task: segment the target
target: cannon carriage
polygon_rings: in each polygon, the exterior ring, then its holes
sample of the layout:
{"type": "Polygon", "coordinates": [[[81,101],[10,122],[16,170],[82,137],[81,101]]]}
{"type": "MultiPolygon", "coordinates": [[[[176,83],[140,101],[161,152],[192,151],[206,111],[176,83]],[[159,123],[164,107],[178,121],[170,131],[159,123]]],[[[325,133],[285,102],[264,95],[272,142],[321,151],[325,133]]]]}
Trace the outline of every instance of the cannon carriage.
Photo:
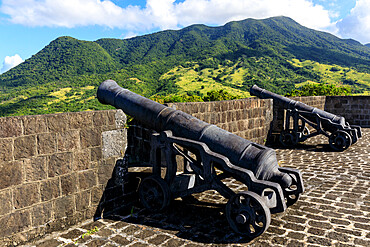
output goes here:
{"type": "Polygon", "coordinates": [[[338,116],[330,113],[310,106],[298,101],[293,100],[271,92],[255,85],[250,88],[250,94],[256,96],[262,99],[271,99],[286,110],[284,126],[279,136],[279,141],[282,146],[287,147],[293,147],[299,143],[304,141],[310,138],[321,134],[327,137],[331,149],[335,151],[343,151],[356,142],[362,135],[361,128],[360,126],[350,125],[346,121],[344,117],[338,116]],[[313,132],[310,131],[309,126],[313,129],[313,132]]]}
{"type": "Polygon", "coordinates": [[[297,169],[279,167],[274,150],[247,140],[196,118],[181,111],[170,108],[122,88],[115,81],[107,80],[100,85],[97,92],[99,101],[104,104],[109,104],[121,109],[127,114],[133,116],[135,120],[156,131],[151,135],[150,148],[150,163],[152,167],[152,175],[142,180],[138,190],[140,201],[145,208],[152,211],[160,211],[165,209],[174,198],[182,197],[212,189],[217,191],[228,200],[225,208],[226,217],[231,227],[234,231],[251,239],[257,237],[266,231],[270,223],[272,213],[277,213],[285,211],[287,207],[295,203],[304,189],[302,177],[297,169]],[[247,186],[247,191],[241,192],[233,191],[223,181],[230,176],[247,186]]]}

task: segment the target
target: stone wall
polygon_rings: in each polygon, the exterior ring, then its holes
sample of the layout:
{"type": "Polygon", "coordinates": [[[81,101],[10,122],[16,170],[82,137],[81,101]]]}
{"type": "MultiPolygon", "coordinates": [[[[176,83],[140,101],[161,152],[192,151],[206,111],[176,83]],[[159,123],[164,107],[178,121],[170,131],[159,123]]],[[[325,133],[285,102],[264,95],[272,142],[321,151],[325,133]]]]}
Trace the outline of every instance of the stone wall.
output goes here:
{"type": "Polygon", "coordinates": [[[339,115],[345,117],[346,121],[354,125],[359,125],[363,127],[370,127],[370,96],[327,96],[325,103],[325,110],[334,114],[339,115]]]}
{"type": "MultiPolygon", "coordinates": [[[[168,106],[188,113],[206,122],[217,125],[217,126],[254,142],[261,144],[272,144],[276,142],[280,132],[283,128],[285,112],[282,106],[272,100],[262,100],[255,97],[245,99],[228,101],[204,102],[169,103],[168,106]]],[[[370,127],[369,117],[370,115],[370,96],[311,96],[307,97],[292,97],[291,99],[304,103],[310,106],[336,114],[344,116],[350,124],[357,124],[363,127],[370,127]]],[[[134,163],[145,162],[149,162],[150,139],[149,141],[151,131],[142,127],[136,123],[129,129],[129,152],[131,159],[134,163]]]]}
{"type": "MultiPolygon", "coordinates": [[[[282,105],[275,101],[273,103],[273,124],[271,129],[271,133],[277,132],[278,133],[283,130],[285,118],[285,111],[282,105]]],[[[308,105],[319,109],[324,110],[326,102],[326,96],[309,96],[307,97],[291,97],[290,99],[301,102],[308,105]]]]}
{"type": "Polygon", "coordinates": [[[167,105],[192,115],[208,123],[217,125],[219,127],[244,138],[260,144],[264,144],[272,121],[272,100],[265,100],[254,98],[245,98],[247,99],[211,102],[201,102],[173,103],[167,105]]]}
{"type": "MultiPolygon", "coordinates": [[[[118,169],[122,173],[126,170],[121,161],[128,143],[128,153],[139,162],[151,148],[149,142],[151,130],[145,129],[138,125],[130,127],[128,141],[126,141],[125,116],[120,110],[103,111],[0,118],[0,226],[0,242],[5,243],[17,243],[36,238],[50,232],[64,228],[89,218],[99,218],[102,213],[107,214],[124,206],[124,202],[128,202],[125,183],[128,182],[122,177],[115,177],[118,169]]],[[[254,98],[215,102],[172,103],[168,106],[184,111],[204,121],[218,126],[242,137],[261,144],[265,143],[269,132],[282,125],[283,110],[271,101],[254,98]]],[[[349,123],[369,127],[369,106],[370,96],[344,97],[328,97],[322,96],[293,98],[314,107],[344,116],[349,123]]]]}
{"type": "MultiPolygon", "coordinates": [[[[343,116],[346,120],[346,121],[352,125],[359,125],[363,127],[370,127],[370,96],[309,96],[307,97],[292,97],[290,98],[296,101],[299,101],[308,105],[331,113],[336,115],[343,116]]],[[[273,132],[280,132],[283,128],[285,112],[281,105],[274,101],[273,106],[273,124],[271,130],[273,132]]]]}
{"type": "Polygon", "coordinates": [[[99,216],[102,211],[102,207],[107,208],[108,200],[112,202],[122,194],[116,193],[109,198],[105,196],[107,191],[120,188],[113,183],[108,184],[117,160],[123,155],[126,144],[126,131],[124,127],[127,118],[120,110],[86,112],[45,115],[0,118],[0,232],[0,239],[2,243],[14,244],[36,238],[46,233],[61,229],[85,219],[99,216]]]}
{"type": "MultiPolygon", "coordinates": [[[[272,100],[263,100],[255,98],[248,98],[246,99],[211,102],[197,102],[175,103],[168,103],[167,106],[187,113],[201,120],[219,127],[244,138],[260,144],[265,144],[272,119],[272,100]]],[[[149,162],[150,142],[150,136],[153,131],[142,126],[138,123],[131,123],[128,133],[128,154],[130,163],[145,163],[149,162]]]]}

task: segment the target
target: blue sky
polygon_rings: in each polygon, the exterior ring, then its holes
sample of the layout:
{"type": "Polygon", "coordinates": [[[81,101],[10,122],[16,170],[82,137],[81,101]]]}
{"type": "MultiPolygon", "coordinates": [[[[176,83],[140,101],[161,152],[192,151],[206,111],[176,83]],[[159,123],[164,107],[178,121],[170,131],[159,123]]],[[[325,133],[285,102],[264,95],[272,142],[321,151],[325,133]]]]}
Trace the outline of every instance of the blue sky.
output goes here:
{"type": "Polygon", "coordinates": [[[304,26],[332,33],[342,38],[352,38],[364,44],[370,43],[370,0],[234,0],[228,1],[220,0],[84,0],[0,0],[0,73],[16,65],[35,54],[57,37],[64,36],[71,36],[78,39],[91,41],[103,38],[117,38],[121,39],[168,29],[178,29],[193,24],[200,23],[213,26],[222,25],[230,21],[251,18],[260,19],[280,15],[289,16],[304,26]]]}

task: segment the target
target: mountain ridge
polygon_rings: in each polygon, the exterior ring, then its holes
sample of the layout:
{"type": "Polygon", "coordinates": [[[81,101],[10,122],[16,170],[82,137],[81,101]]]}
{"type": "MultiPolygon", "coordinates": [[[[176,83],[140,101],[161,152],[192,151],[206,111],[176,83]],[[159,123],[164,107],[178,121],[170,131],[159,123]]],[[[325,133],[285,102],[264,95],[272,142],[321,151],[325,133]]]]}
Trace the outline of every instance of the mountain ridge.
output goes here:
{"type": "MultiPolygon", "coordinates": [[[[287,17],[280,16],[259,20],[249,18],[241,21],[233,21],[219,27],[211,27],[201,24],[192,25],[179,30],[169,30],[126,39],[105,38],[94,41],[83,41],[67,36],[57,38],[39,52],[21,64],[0,76],[0,115],[15,114],[16,109],[4,109],[16,103],[27,113],[26,107],[35,105],[46,113],[55,111],[58,107],[56,103],[63,104],[62,110],[79,110],[79,105],[84,104],[93,109],[101,109],[96,100],[91,98],[94,91],[78,91],[74,88],[96,87],[100,82],[108,78],[116,80],[121,85],[148,97],[157,94],[173,94],[180,93],[197,94],[206,92],[204,88],[211,84],[216,88],[230,89],[239,92],[248,91],[248,87],[254,83],[281,94],[293,89],[295,85],[309,80],[323,82],[324,74],[312,70],[312,67],[303,67],[290,61],[297,59],[302,61],[309,60],[324,64],[353,68],[360,72],[370,73],[370,48],[352,39],[341,39],[331,34],[307,28],[287,17]],[[79,96],[89,100],[76,104],[77,99],[70,101],[73,106],[69,106],[65,100],[55,101],[55,93],[62,88],[72,88],[66,97],[79,96]],[[190,75],[194,88],[187,90],[185,74],[190,75]]],[[[345,80],[358,91],[368,87],[349,78],[343,68],[342,82],[345,80]]]]}

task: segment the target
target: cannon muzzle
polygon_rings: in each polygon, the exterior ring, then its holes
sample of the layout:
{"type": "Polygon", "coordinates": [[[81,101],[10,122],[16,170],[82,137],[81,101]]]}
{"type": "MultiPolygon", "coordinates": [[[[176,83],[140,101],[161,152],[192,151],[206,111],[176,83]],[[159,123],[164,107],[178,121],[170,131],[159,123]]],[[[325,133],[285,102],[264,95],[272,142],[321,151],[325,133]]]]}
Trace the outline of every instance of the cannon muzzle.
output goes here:
{"type": "Polygon", "coordinates": [[[121,87],[114,80],[107,80],[100,85],[97,92],[97,96],[100,102],[104,104],[109,104],[119,109],[121,109],[127,114],[133,117],[147,127],[159,132],[170,130],[176,136],[186,138],[205,143],[212,151],[223,155],[229,159],[231,163],[237,166],[245,168],[253,172],[257,179],[271,181],[279,183],[284,188],[289,187],[292,183],[292,177],[285,173],[278,170],[278,164],[275,151],[262,145],[257,144],[224,130],[214,125],[209,124],[181,111],[168,107],[141,96],[121,87]]]}
{"type": "Polygon", "coordinates": [[[286,116],[284,130],[280,135],[279,141],[285,146],[292,146],[309,138],[319,134],[323,134],[329,138],[329,144],[331,148],[337,151],[343,151],[358,140],[362,135],[360,126],[351,126],[346,122],[345,118],[310,106],[298,101],[293,100],[271,92],[253,85],[250,90],[251,94],[263,99],[273,99],[276,104],[281,106],[288,111],[286,111],[286,116]],[[315,129],[317,131],[310,134],[310,130],[305,125],[306,123],[315,129]],[[290,128],[292,118],[293,129],[290,128]]]}
{"type": "Polygon", "coordinates": [[[272,99],[276,101],[286,109],[297,110],[313,113],[318,115],[333,122],[344,126],[346,124],[345,122],[345,118],[340,116],[335,115],[330,113],[308,105],[298,101],[293,100],[266,90],[259,87],[255,85],[251,87],[250,91],[251,95],[257,96],[258,97],[262,99],[272,99]]]}

